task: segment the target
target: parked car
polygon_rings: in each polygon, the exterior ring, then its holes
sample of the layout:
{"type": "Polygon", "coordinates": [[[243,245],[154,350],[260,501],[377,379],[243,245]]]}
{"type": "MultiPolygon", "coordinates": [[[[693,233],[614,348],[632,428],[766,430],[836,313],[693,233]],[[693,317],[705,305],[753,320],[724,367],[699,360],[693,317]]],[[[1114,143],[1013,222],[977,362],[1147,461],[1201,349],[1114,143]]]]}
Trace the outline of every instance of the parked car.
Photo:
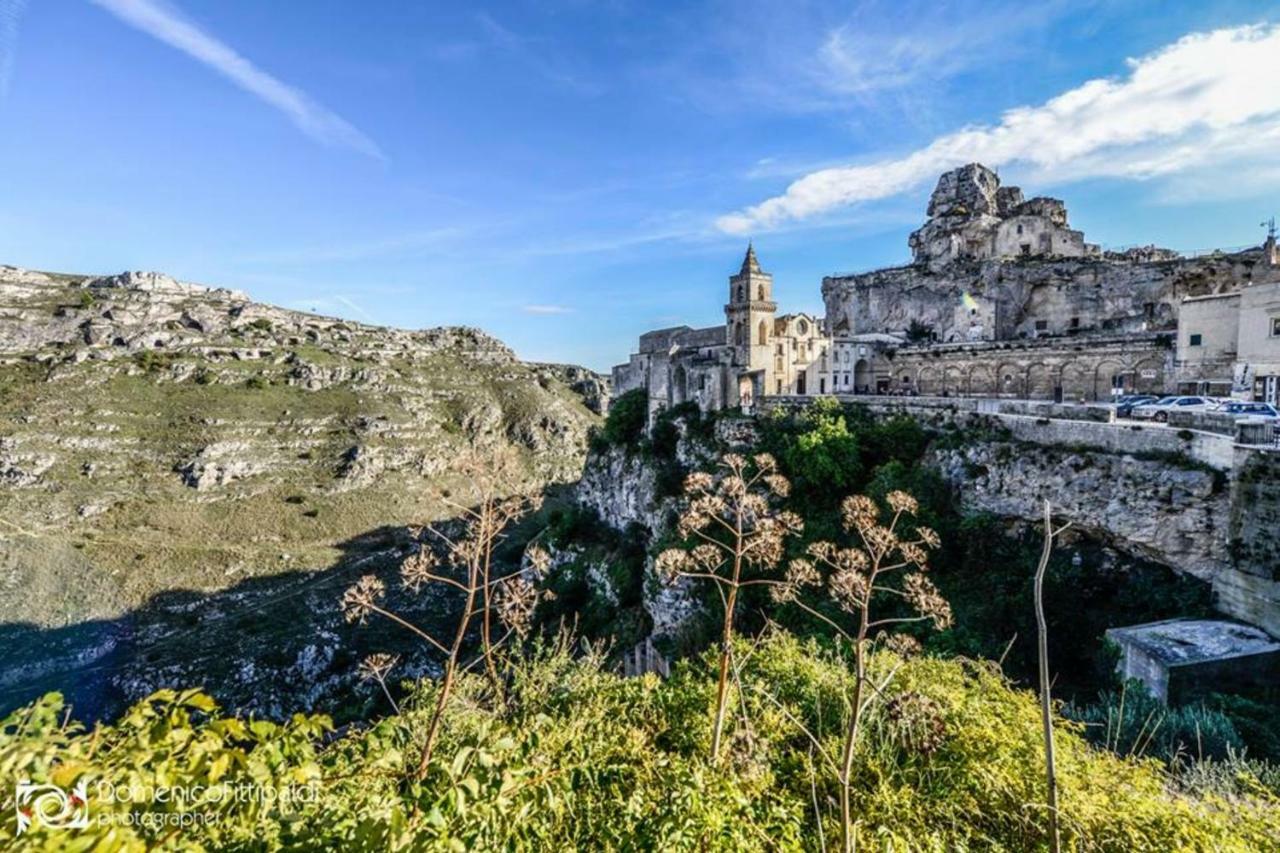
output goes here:
{"type": "Polygon", "coordinates": [[[1159,398],[1153,395],[1138,395],[1125,395],[1118,398],[1116,402],[1116,416],[1123,418],[1130,417],[1133,409],[1139,405],[1156,402],[1159,398]]]}
{"type": "Polygon", "coordinates": [[[1262,418],[1274,421],[1280,421],[1280,409],[1270,404],[1257,402],[1247,402],[1238,401],[1227,403],[1218,411],[1237,417],[1245,417],[1262,418]]]}
{"type": "Polygon", "coordinates": [[[1161,423],[1166,422],[1170,411],[1209,411],[1210,403],[1206,398],[1199,396],[1172,396],[1163,398],[1157,401],[1136,406],[1131,413],[1131,418],[1154,420],[1161,423]]]}

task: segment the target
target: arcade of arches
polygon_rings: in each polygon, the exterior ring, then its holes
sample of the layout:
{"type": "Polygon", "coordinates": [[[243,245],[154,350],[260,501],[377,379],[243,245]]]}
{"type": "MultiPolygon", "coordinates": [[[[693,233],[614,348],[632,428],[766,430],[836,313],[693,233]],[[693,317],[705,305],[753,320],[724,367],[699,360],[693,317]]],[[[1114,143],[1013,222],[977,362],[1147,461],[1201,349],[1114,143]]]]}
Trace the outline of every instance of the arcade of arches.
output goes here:
{"type": "MultiPolygon", "coordinates": [[[[894,391],[908,391],[927,396],[995,396],[1028,399],[1091,401],[1110,399],[1114,393],[1163,393],[1173,368],[1173,351],[1158,340],[1116,342],[1110,346],[1013,346],[984,346],[963,348],[950,351],[899,349],[891,360],[878,359],[878,366],[889,375],[889,387],[894,391]]],[[[871,381],[857,380],[860,387],[871,386],[871,381]]],[[[861,361],[854,370],[866,370],[861,361]]]]}

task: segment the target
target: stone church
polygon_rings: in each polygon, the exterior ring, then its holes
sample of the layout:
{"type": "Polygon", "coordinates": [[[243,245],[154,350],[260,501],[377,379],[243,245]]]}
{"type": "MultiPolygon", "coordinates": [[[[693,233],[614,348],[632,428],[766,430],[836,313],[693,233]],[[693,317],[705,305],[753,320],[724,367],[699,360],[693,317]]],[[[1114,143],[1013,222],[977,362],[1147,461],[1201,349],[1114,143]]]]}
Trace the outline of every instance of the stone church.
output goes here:
{"type": "Polygon", "coordinates": [[[746,412],[765,395],[817,395],[833,393],[830,375],[831,340],[826,334],[823,319],[802,313],[778,315],[772,292],[773,278],[761,268],[753,246],[749,245],[738,273],[729,277],[724,325],[696,329],[682,326],[652,331],[641,336],[638,349],[627,362],[612,369],[613,393],[617,395],[640,387],[648,390],[650,413],[692,401],[705,411],[742,407],[746,412]]]}

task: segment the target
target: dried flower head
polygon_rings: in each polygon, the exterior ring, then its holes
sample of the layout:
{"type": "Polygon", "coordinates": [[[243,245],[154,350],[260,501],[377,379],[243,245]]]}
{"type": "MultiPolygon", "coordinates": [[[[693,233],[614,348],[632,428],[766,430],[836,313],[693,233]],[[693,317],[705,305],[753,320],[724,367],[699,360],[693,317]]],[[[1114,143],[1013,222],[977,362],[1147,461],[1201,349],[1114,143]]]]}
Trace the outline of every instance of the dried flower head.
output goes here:
{"type": "Polygon", "coordinates": [[[893,530],[879,525],[873,525],[860,530],[863,537],[869,549],[877,556],[882,556],[889,553],[898,546],[898,539],[893,530]]]}
{"type": "Polygon", "coordinates": [[[921,645],[917,639],[909,634],[893,633],[884,637],[884,648],[904,658],[913,657],[921,653],[922,649],[921,645]]]}
{"type": "Polygon", "coordinates": [[[836,548],[834,544],[828,541],[820,540],[811,543],[807,546],[806,551],[810,556],[820,560],[829,561],[836,548]]]}
{"type": "Polygon", "coordinates": [[[538,579],[545,577],[551,565],[551,555],[546,549],[534,544],[525,551],[526,569],[538,579]]]}
{"type": "Polygon", "coordinates": [[[916,532],[919,539],[920,544],[930,549],[937,549],[940,545],[940,538],[936,532],[931,528],[922,526],[916,528],[916,532]]]}
{"type": "Polygon", "coordinates": [[[821,575],[811,561],[803,558],[797,558],[790,561],[785,576],[786,581],[798,587],[807,586],[816,586],[820,584],[822,579],[821,575]]]}
{"type": "Polygon", "coordinates": [[[921,573],[910,573],[903,578],[903,593],[907,600],[917,612],[932,619],[936,628],[944,629],[952,625],[952,613],[949,603],[944,599],[931,581],[921,573]]]}
{"type": "Polygon", "coordinates": [[[714,486],[714,479],[710,473],[697,471],[689,474],[686,478],[684,484],[684,490],[687,495],[691,496],[695,496],[699,494],[710,492],[714,486]]]}
{"type": "Polygon", "coordinates": [[[861,530],[869,528],[877,524],[879,516],[879,511],[874,501],[865,495],[855,495],[847,498],[841,503],[842,519],[846,530],[861,530]]]}
{"type": "Polygon", "coordinates": [[[769,474],[763,478],[764,482],[775,496],[783,498],[787,497],[790,493],[790,483],[787,478],[779,474],[769,474]]]}
{"type": "Polygon", "coordinates": [[[905,513],[913,515],[918,512],[918,503],[914,497],[904,491],[896,490],[886,494],[886,501],[892,510],[896,513],[905,513]]]}
{"type": "Polygon", "coordinates": [[[539,597],[535,585],[519,575],[505,579],[497,585],[495,607],[499,619],[521,637],[526,635],[532,623],[532,619],[539,597]]]}
{"type": "Polygon", "coordinates": [[[432,550],[425,546],[420,546],[416,551],[408,556],[401,565],[400,574],[402,586],[415,592],[419,591],[421,587],[434,579],[434,571],[438,564],[438,560],[432,550]]]}
{"type": "Polygon", "coordinates": [[[655,571],[661,581],[667,584],[673,584],[688,567],[690,558],[688,552],[677,548],[666,550],[659,554],[655,560],[655,571]]]}
{"type": "Polygon", "coordinates": [[[360,678],[365,681],[373,680],[382,682],[399,661],[399,656],[385,653],[375,653],[365,657],[358,666],[357,671],[360,678]]]}
{"type": "Polygon", "coordinates": [[[828,563],[838,571],[847,571],[864,572],[871,567],[871,561],[866,552],[857,548],[839,548],[832,551],[829,555],[828,563]]]}
{"type": "Polygon", "coordinates": [[[833,573],[829,580],[829,587],[831,595],[842,608],[849,612],[856,612],[863,606],[869,592],[869,584],[867,576],[859,571],[847,569],[840,569],[833,573]]]}
{"type": "Polygon", "coordinates": [[[776,514],[775,518],[778,524],[787,535],[798,535],[803,532],[804,525],[803,520],[799,515],[793,512],[784,510],[776,514]]]}
{"type": "Polygon", "coordinates": [[[905,561],[916,565],[922,570],[927,569],[927,553],[918,543],[910,542],[905,542],[899,544],[899,551],[905,561]]]}
{"type": "Polygon", "coordinates": [[[759,453],[752,458],[758,471],[765,473],[771,473],[777,470],[777,464],[775,459],[771,454],[765,453],[759,453]]]}
{"type": "Polygon", "coordinates": [[[340,605],[346,622],[356,622],[363,623],[385,591],[385,584],[379,579],[372,575],[365,575],[358,580],[356,584],[347,589],[342,597],[340,605]]]}
{"type": "Polygon", "coordinates": [[[707,572],[712,572],[725,561],[724,552],[718,547],[708,543],[697,545],[688,555],[700,571],[707,572]]]}

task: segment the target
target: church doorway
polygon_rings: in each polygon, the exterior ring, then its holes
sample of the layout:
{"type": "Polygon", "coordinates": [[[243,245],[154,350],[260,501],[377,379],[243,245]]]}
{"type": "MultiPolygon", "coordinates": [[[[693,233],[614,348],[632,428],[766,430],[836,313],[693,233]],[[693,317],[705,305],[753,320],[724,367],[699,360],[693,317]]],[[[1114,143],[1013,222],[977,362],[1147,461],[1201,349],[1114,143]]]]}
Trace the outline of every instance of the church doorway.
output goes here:
{"type": "Polygon", "coordinates": [[[683,365],[677,365],[671,375],[669,393],[669,404],[673,407],[686,401],[687,397],[687,373],[683,365]]]}
{"type": "Polygon", "coordinates": [[[866,359],[859,359],[855,365],[854,374],[854,394],[863,394],[870,393],[871,389],[871,377],[869,364],[866,359]]]}

